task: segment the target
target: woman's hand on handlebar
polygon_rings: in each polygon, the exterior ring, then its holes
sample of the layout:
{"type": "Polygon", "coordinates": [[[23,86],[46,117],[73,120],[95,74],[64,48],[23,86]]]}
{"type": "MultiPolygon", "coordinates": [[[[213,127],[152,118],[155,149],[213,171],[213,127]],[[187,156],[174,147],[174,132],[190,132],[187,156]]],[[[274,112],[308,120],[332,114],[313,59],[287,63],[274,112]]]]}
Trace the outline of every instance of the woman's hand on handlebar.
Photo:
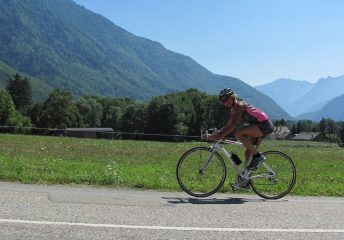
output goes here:
{"type": "Polygon", "coordinates": [[[215,142],[219,141],[221,138],[218,134],[205,134],[201,136],[201,140],[203,140],[215,142]]]}
{"type": "Polygon", "coordinates": [[[208,141],[210,135],[211,137],[211,134],[210,134],[205,134],[201,135],[200,139],[201,137],[201,141],[208,141]]]}

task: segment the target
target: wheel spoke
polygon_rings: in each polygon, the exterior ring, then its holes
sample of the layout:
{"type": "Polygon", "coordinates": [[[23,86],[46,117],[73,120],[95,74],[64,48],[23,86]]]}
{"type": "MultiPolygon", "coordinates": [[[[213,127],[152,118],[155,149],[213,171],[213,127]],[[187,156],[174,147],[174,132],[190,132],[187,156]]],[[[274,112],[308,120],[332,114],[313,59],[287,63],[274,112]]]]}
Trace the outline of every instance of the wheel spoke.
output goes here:
{"type": "Polygon", "coordinates": [[[190,150],[183,155],[179,161],[177,167],[177,179],[179,184],[184,191],[193,196],[200,197],[205,197],[215,193],[221,188],[225,180],[226,174],[226,169],[225,164],[221,156],[216,152],[211,156],[210,148],[202,147],[198,147],[190,150]],[[209,164],[207,164],[207,160],[210,160],[209,164]]]}
{"type": "Polygon", "coordinates": [[[257,170],[253,172],[251,184],[254,191],[260,196],[267,199],[277,199],[282,197],[289,193],[294,185],[296,180],[296,171],[295,166],[293,162],[288,156],[283,153],[276,151],[268,151],[270,152],[263,153],[266,158],[263,164],[260,165],[257,170]]]}

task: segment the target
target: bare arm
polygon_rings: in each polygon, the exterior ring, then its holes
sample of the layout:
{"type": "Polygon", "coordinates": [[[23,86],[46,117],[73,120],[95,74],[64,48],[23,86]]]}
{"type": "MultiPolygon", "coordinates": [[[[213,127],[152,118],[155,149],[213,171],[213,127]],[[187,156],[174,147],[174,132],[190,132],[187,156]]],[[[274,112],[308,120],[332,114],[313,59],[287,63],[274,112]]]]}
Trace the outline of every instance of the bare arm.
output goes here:
{"type": "Polygon", "coordinates": [[[235,106],[235,109],[233,109],[233,113],[234,113],[229,119],[224,127],[220,129],[220,132],[216,134],[209,136],[209,140],[216,141],[217,141],[223,138],[235,130],[240,123],[241,123],[242,115],[245,109],[245,107],[243,104],[239,103],[239,104],[235,106]]]}

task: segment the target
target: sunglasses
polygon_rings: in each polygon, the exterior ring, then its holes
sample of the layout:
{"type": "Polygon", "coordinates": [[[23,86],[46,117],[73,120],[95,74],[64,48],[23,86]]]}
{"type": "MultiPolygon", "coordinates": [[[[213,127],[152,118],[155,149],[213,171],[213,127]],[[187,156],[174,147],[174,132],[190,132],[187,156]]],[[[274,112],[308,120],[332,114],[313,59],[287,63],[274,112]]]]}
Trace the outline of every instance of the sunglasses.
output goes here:
{"type": "Polygon", "coordinates": [[[223,103],[229,100],[230,97],[224,97],[220,99],[221,103],[223,103]]]}

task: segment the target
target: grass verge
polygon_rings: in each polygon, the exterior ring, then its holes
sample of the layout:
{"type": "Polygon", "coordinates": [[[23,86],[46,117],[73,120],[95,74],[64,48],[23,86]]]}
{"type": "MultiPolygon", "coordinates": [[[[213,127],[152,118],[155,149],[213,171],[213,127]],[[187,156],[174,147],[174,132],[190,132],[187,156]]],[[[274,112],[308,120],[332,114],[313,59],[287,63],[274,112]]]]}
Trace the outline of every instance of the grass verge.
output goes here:
{"type": "MultiPolygon", "coordinates": [[[[119,140],[82,139],[74,138],[0,134],[0,180],[27,183],[56,184],[83,184],[135,188],[141,188],[165,190],[180,190],[175,175],[176,164],[182,154],[191,147],[200,146],[200,142],[174,143],[141,141],[119,140]]],[[[262,151],[271,150],[279,150],[285,152],[294,160],[297,170],[297,182],[291,194],[298,195],[327,196],[344,196],[344,149],[334,144],[307,142],[281,141],[264,141],[262,145],[262,151]]],[[[234,178],[234,172],[229,169],[229,177],[221,191],[228,192],[230,183],[234,178]]],[[[243,157],[243,149],[235,147],[236,152],[243,157]]],[[[230,145],[225,148],[230,151],[230,145]]]]}

